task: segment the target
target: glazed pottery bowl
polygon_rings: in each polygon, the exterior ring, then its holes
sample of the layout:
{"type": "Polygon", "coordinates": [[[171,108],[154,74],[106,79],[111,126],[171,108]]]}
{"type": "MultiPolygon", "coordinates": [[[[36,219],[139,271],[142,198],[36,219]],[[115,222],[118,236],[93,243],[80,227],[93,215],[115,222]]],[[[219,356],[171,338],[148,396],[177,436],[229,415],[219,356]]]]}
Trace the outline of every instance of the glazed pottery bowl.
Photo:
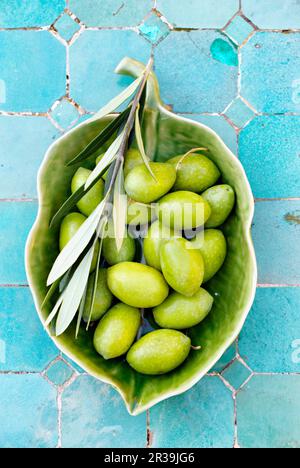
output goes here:
{"type": "MultiPolygon", "coordinates": [[[[255,255],[251,238],[251,226],[254,210],[254,202],[250,187],[243,169],[240,163],[214,131],[205,126],[178,116],[169,111],[161,102],[157,80],[152,73],[148,86],[148,91],[143,128],[147,154],[154,160],[165,161],[176,155],[183,154],[192,148],[207,147],[209,156],[219,167],[223,175],[223,182],[234,187],[237,197],[236,209],[223,228],[228,240],[228,253],[226,261],[219,273],[208,283],[207,288],[216,300],[213,309],[207,320],[191,330],[192,342],[194,346],[201,345],[201,351],[192,351],[184,364],[174,371],[162,376],[147,376],[139,374],[130,368],[124,359],[106,361],[97,354],[92,345],[92,332],[86,332],[83,326],[76,341],[72,325],[61,337],[51,337],[60,350],[91,375],[114,386],[122,396],[130,414],[137,415],[162,400],[186,391],[199,381],[215,364],[237,337],[241,330],[253,302],[256,288],[257,273],[255,255]]],[[[109,116],[100,120],[95,116],[63,136],[52,145],[46,155],[38,176],[39,210],[37,218],[29,237],[26,250],[26,264],[28,279],[40,318],[43,324],[51,310],[53,304],[41,311],[41,305],[46,294],[46,280],[52,265],[58,253],[58,229],[49,229],[49,222],[56,211],[69,196],[71,179],[78,167],[66,167],[66,163],[75,157],[115,116],[109,116]]],[[[130,59],[123,59],[116,72],[138,77],[143,68],[142,64],[130,59]]],[[[91,158],[84,166],[92,167],[95,161],[91,158]]]]}

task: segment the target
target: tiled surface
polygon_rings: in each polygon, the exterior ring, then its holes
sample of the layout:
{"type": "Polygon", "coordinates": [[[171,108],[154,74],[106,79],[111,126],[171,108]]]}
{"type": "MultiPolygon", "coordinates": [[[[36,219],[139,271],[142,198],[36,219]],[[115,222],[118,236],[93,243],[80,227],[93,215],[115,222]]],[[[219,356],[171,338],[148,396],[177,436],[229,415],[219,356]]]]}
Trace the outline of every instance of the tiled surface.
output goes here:
{"type": "Polygon", "coordinates": [[[63,394],[62,401],[63,412],[62,413],[62,431],[63,437],[62,442],[64,447],[69,448],[97,448],[138,447],[145,448],[146,432],[146,415],[144,414],[133,418],[128,414],[122,401],[116,391],[106,384],[97,381],[91,377],[87,376],[80,376],[67,389],[63,394]]]}
{"type": "Polygon", "coordinates": [[[35,0],[27,3],[12,0],[1,6],[0,21],[0,131],[0,447],[113,447],[241,447],[300,447],[299,419],[300,363],[299,305],[300,301],[300,181],[299,177],[300,79],[299,66],[300,22],[300,6],[297,0],[267,0],[256,2],[249,0],[202,0],[200,10],[198,0],[131,0],[103,2],[99,0],[35,0]],[[163,98],[175,111],[213,128],[244,164],[257,200],[253,232],[259,266],[259,286],[255,303],[239,339],[225,354],[209,375],[187,393],[162,403],[143,415],[133,418],[128,415],[118,394],[110,387],[94,380],[58,352],[39,323],[26,281],[23,259],[25,240],[36,214],[36,173],[47,147],[65,130],[87,118],[86,111],[95,111],[129,82],[128,78],[113,76],[113,70],[124,54],[147,61],[152,44],[155,44],[155,66],[161,85],[163,98]]]}
{"type": "Polygon", "coordinates": [[[229,448],[233,446],[234,438],[234,407],[231,393],[217,376],[211,376],[205,378],[191,390],[184,394],[165,401],[151,410],[150,419],[150,427],[152,443],[152,447],[179,448],[216,448],[225,447],[229,448]]]}

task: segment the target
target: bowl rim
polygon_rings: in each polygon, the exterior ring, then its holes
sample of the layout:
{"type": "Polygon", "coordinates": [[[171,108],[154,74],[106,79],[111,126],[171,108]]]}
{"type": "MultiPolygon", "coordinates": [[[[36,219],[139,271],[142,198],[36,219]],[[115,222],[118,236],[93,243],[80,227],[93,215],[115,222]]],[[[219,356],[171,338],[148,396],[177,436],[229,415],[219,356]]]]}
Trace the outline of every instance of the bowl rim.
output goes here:
{"type": "MultiPolygon", "coordinates": [[[[211,134],[222,145],[228,156],[239,171],[244,180],[246,190],[249,203],[249,212],[248,219],[243,224],[243,229],[252,265],[252,276],[251,289],[248,299],[243,308],[244,309],[238,324],[235,328],[234,332],[229,336],[224,345],[220,347],[220,351],[217,356],[210,360],[208,364],[185,382],[180,385],[177,390],[172,390],[152,399],[150,403],[138,405],[135,409],[132,409],[124,391],[117,386],[109,377],[100,376],[77,360],[76,356],[53,336],[52,336],[48,327],[45,327],[45,322],[40,309],[31,274],[29,264],[29,259],[32,242],[42,214],[42,208],[41,201],[42,197],[41,186],[41,182],[42,174],[47,163],[51,156],[52,150],[62,141],[80,128],[93,122],[103,120],[97,118],[97,114],[86,120],[68,131],[62,135],[54,142],[50,146],[46,152],[38,172],[37,179],[38,209],[37,215],[26,242],[25,253],[25,268],[29,286],[34,302],[35,307],[42,324],[48,335],[60,351],[65,354],[68,358],[90,375],[98,380],[111,385],[116,389],[121,396],[129,413],[134,416],[138,415],[162,401],[166,399],[183,393],[190,389],[200,381],[219,360],[240,334],[254,301],[256,293],[258,272],[255,251],[251,233],[252,222],[254,217],[255,205],[253,193],[244,168],[241,162],[238,158],[227,146],[222,139],[214,130],[203,124],[172,112],[164,106],[161,101],[157,105],[159,112],[163,113],[174,119],[187,122],[211,134]]],[[[115,117],[115,114],[110,114],[106,117],[115,117]]]]}

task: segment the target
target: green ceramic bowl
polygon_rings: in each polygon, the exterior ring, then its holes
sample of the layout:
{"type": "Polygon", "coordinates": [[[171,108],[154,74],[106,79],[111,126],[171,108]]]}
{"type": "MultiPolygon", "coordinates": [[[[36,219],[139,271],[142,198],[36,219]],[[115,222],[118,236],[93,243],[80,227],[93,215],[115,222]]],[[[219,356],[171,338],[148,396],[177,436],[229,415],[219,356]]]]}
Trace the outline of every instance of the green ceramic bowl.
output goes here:
{"type": "MultiPolygon", "coordinates": [[[[162,376],[146,376],[138,374],[130,368],[123,359],[107,362],[96,353],[92,344],[92,335],[82,327],[78,339],[74,340],[74,331],[72,327],[61,337],[52,337],[58,348],[87,372],[97,378],[114,386],[122,396],[130,414],[137,415],[160,401],[188,390],[195,384],[211,369],[237,337],[241,330],[253,302],[256,288],[257,274],[255,255],[251,238],[251,226],[254,210],[254,203],[252,193],[244,171],[239,161],[212,130],[200,124],[175,115],[164,106],[160,99],[158,83],[153,73],[149,82],[144,125],[144,135],[147,152],[152,159],[163,161],[196,147],[204,147],[209,149],[209,156],[219,167],[223,175],[224,182],[234,187],[237,197],[236,210],[223,228],[227,236],[229,248],[227,259],[222,269],[208,285],[208,289],[215,296],[215,304],[212,312],[204,322],[192,330],[192,345],[201,345],[202,351],[191,351],[189,358],[181,367],[170,373],[162,376]]],[[[67,168],[66,163],[85,147],[114,116],[99,120],[97,116],[80,125],[62,137],[51,146],[46,155],[38,176],[39,210],[37,218],[28,240],[26,251],[26,263],[28,280],[42,324],[51,310],[41,311],[41,305],[46,293],[46,280],[52,265],[58,253],[58,230],[49,230],[49,222],[52,216],[69,195],[70,183],[76,167],[67,168]]],[[[142,71],[143,64],[127,58],[122,61],[116,72],[136,76],[142,71]]],[[[85,167],[93,166],[94,161],[90,161],[85,167]]]]}

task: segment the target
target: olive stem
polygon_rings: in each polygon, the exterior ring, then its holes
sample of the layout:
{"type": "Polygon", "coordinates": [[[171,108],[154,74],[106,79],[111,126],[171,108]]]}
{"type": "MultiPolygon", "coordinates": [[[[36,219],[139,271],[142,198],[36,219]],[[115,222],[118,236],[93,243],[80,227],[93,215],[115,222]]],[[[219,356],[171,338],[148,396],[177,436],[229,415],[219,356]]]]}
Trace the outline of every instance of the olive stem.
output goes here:
{"type": "Polygon", "coordinates": [[[191,345],[191,349],[195,350],[196,351],[200,350],[203,348],[200,346],[195,346],[191,345]]]}
{"type": "Polygon", "coordinates": [[[110,191],[114,184],[117,177],[120,166],[124,158],[127,147],[129,137],[134,125],[135,121],[136,111],[139,105],[140,100],[144,89],[153,66],[154,59],[152,51],[150,59],[145,69],[143,79],[141,83],[135,96],[131,106],[131,110],[127,121],[124,127],[124,136],[118,153],[109,187],[108,191],[110,191]]]}

